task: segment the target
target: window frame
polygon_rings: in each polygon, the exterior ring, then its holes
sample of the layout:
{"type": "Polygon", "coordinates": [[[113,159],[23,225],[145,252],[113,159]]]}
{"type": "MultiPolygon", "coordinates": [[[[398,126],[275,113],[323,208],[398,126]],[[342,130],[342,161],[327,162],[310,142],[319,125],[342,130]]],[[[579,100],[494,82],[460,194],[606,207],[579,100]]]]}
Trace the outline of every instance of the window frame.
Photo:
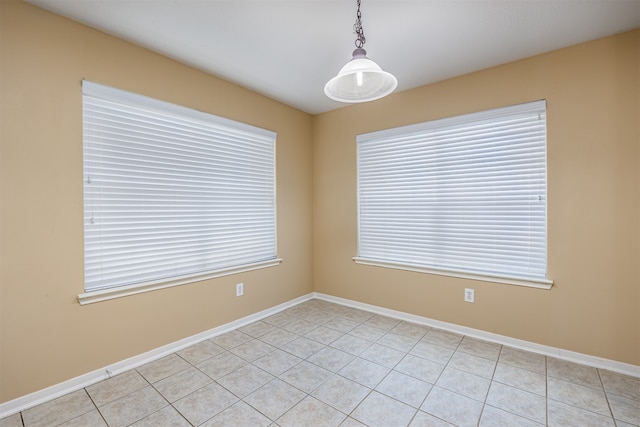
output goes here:
{"type": "MultiPolygon", "coordinates": [[[[83,121],[83,204],[85,231],[84,243],[85,253],[85,271],[87,267],[87,228],[93,223],[88,219],[87,206],[87,191],[97,192],[86,188],[92,183],[88,178],[89,150],[88,145],[96,142],[90,142],[87,135],[87,128],[97,128],[85,115],[94,113],[91,106],[87,106],[92,102],[110,102],[122,103],[122,115],[130,114],[123,110],[136,108],[153,119],[157,118],[154,114],[163,114],[163,120],[170,116],[174,121],[169,122],[171,126],[189,121],[195,126],[207,126],[222,135],[220,141],[240,135],[248,139],[253,138],[252,144],[259,144],[269,160],[262,169],[263,175],[266,171],[270,184],[260,191],[264,201],[271,198],[272,213],[267,213],[265,218],[273,218],[265,222],[262,239],[268,244],[260,255],[234,265],[219,266],[201,271],[184,272],[180,274],[158,277],[116,285],[87,287],[86,281],[84,286],[85,292],[78,295],[78,300],[81,305],[185,284],[279,265],[282,261],[277,255],[276,162],[276,140],[277,136],[275,132],[156,99],[92,82],[83,79],[82,86],[83,121]]],[[[216,182],[219,188],[227,185],[228,180],[233,180],[234,174],[228,168],[216,182]]],[[[180,166],[178,174],[193,173],[188,161],[184,161],[185,165],[180,166]]],[[[210,137],[214,139],[205,139],[205,144],[216,144],[216,137],[210,137]]],[[[179,222],[180,217],[171,216],[169,222],[173,224],[179,222]]],[[[211,162],[212,170],[217,166],[216,173],[220,172],[220,165],[211,162]]],[[[134,162],[131,155],[127,155],[126,161],[134,162]]],[[[248,144],[247,148],[240,146],[240,150],[252,150],[248,144]]],[[[184,132],[181,137],[188,141],[188,135],[184,132]]],[[[238,165],[243,164],[238,160],[234,160],[238,165]]],[[[232,153],[227,150],[226,158],[232,153]]],[[[173,157],[169,164],[174,165],[173,157]]],[[[124,120],[131,119],[127,115],[124,120]]],[[[167,175],[163,169],[163,177],[167,175]]],[[[182,131],[176,130],[176,135],[182,131]]],[[[230,218],[235,215],[227,214],[230,218]]],[[[165,150],[163,156],[167,157],[165,150]]]]}
{"type": "MultiPolygon", "coordinates": [[[[548,276],[548,259],[547,255],[548,241],[547,200],[548,189],[547,170],[547,148],[548,144],[546,132],[546,100],[540,100],[521,104],[499,108],[442,119],[357,135],[356,139],[357,153],[357,255],[352,259],[358,264],[390,268],[423,273],[523,286],[545,289],[550,289],[553,285],[553,281],[548,276]],[[545,270],[544,277],[533,277],[525,275],[520,276],[501,272],[479,271],[445,267],[404,261],[396,259],[386,259],[368,254],[362,255],[362,228],[363,214],[362,201],[363,195],[362,184],[361,147],[368,142],[376,142],[381,143],[392,139],[396,141],[405,137],[410,138],[439,129],[471,123],[496,119],[506,115],[527,112],[541,108],[545,117],[544,138],[544,263],[545,270]]],[[[378,256],[385,251],[380,249],[378,256]]],[[[386,220],[394,220],[391,216],[386,220]]]]}

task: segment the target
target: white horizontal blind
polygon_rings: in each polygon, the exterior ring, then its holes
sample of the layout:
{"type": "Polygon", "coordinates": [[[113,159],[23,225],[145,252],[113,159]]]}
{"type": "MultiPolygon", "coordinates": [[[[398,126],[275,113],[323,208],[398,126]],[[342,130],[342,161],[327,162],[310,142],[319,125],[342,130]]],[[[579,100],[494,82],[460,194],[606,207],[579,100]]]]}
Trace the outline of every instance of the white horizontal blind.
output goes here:
{"type": "Polygon", "coordinates": [[[358,136],[359,258],[439,270],[518,279],[546,281],[546,107],[545,100],[358,136]]]}
{"type": "Polygon", "coordinates": [[[85,268],[85,288],[87,292],[208,272],[276,258],[275,189],[275,133],[186,108],[93,83],[84,80],[83,88],[84,220],[85,268]]]}

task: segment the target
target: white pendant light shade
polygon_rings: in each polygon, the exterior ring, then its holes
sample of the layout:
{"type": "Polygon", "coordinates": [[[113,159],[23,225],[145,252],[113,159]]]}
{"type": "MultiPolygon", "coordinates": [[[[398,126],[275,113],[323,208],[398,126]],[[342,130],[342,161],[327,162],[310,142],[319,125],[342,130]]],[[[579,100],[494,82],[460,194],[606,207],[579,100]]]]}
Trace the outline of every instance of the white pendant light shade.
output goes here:
{"type": "Polygon", "coordinates": [[[327,82],[324,89],[325,94],[330,98],[339,102],[354,103],[371,101],[379,99],[389,94],[395,90],[397,86],[397,79],[391,74],[382,70],[375,62],[366,57],[366,50],[359,48],[353,51],[353,58],[345,65],[341,69],[337,75],[327,82]]]}

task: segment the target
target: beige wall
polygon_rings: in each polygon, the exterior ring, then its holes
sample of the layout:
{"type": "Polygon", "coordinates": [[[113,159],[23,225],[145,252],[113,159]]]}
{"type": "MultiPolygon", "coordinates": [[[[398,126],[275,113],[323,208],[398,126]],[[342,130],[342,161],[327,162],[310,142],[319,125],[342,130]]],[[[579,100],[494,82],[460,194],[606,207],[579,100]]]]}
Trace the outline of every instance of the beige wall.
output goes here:
{"type": "Polygon", "coordinates": [[[639,43],[640,33],[636,31],[572,47],[393,95],[377,102],[345,108],[314,117],[314,287],[316,291],[542,344],[633,364],[640,365],[639,190],[639,43]],[[547,99],[548,125],[548,270],[555,284],[551,291],[388,269],[354,264],[352,258],[357,252],[356,209],[356,134],[535,100],[547,99]],[[464,287],[475,288],[476,303],[463,303],[464,287]]]}
{"type": "Polygon", "coordinates": [[[301,296],[312,291],[312,199],[311,116],[148,51],[19,1],[1,0],[1,18],[1,208],[0,402],[7,401],[301,296]],[[150,96],[277,131],[278,253],[285,260],[280,266],[80,307],[74,298],[83,291],[83,237],[81,83],[83,78],[150,96]],[[245,296],[235,298],[235,282],[245,283],[245,296]]]}

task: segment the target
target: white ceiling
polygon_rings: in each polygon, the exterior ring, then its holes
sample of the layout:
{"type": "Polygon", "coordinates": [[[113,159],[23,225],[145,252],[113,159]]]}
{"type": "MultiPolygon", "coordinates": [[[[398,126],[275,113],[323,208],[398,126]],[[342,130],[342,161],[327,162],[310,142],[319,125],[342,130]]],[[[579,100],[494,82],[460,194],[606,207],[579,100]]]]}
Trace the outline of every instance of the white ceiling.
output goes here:
{"type": "MultiPolygon", "coordinates": [[[[353,30],[357,0],[27,0],[31,3],[152,50],[191,66],[233,82],[312,114],[328,111],[344,105],[324,97],[324,84],[351,58],[355,37],[353,30]]],[[[397,77],[401,91],[571,45],[640,27],[640,0],[362,0],[361,11],[368,56],[397,77]]]]}

